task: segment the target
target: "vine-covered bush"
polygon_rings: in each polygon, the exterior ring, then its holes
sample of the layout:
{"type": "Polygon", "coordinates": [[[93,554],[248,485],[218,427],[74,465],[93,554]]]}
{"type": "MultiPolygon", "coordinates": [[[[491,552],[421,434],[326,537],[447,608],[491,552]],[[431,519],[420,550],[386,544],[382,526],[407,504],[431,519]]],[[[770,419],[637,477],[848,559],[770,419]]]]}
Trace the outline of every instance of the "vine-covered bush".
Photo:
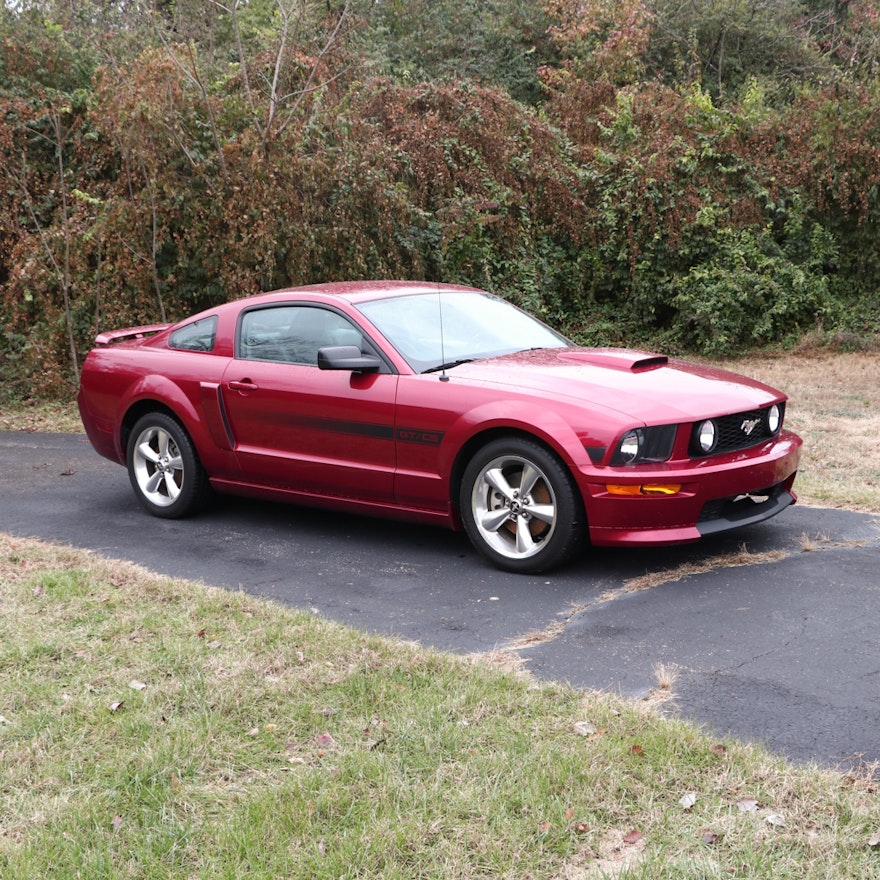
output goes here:
{"type": "MultiPolygon", "coordinates": [[[[756,77],[727,100],[695,78],[637,80],[656,60],[656,18],[645,14],[646,2],[582,1],[605,17],[601,29],[582,28],[573,2],[556,0],[541,7],[562,16],[553,34],[561,60],[551,69],[534,70],[546,83],[543,106],[525,105],[498,86],[439,79],[421,82],[375,75],[359,41],[365,32],[350,3],[317,4],[287,32],[272,11],[290,0],[249,4],[238,22],[212,3],[216,21],[173,21],[164,32],[137,30],[140,44],[91,41],[40,16],[0,11],[0,378],[17,395],[67,393],[96,332],[111,327],[176,320],[204,307],[264,289],[344,278],[403,277],[472,283],[503,294],[587,343],[663,346],[710,355],[793,341],[819,323],[873,333],[880,331],[880,249],[876,245],[880,206],[880,126],[876,125],[877,88],[842,77],[822,89],[806,84],[788,104],[756,77]],[[600,77],[599,58],[613,62],[614,80],[600,77]]],[[[406,40],[423,39],[414,22],[406,40]]],[[[517,17],[531,1],[518,0],[517,17]]]]}

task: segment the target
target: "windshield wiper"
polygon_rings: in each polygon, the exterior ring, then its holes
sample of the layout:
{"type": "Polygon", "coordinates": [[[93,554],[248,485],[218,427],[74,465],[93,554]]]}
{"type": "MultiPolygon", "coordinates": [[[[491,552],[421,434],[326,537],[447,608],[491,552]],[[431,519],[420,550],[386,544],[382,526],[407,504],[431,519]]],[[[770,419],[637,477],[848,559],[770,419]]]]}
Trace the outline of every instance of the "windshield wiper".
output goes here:
{"type": "Polygon", "coordinates": [[[423,370],[423,374],[438,372],[442,371],[475,361],[478,358],[463,358],[460,359],[441,364],[440,365],[423,370]]]}

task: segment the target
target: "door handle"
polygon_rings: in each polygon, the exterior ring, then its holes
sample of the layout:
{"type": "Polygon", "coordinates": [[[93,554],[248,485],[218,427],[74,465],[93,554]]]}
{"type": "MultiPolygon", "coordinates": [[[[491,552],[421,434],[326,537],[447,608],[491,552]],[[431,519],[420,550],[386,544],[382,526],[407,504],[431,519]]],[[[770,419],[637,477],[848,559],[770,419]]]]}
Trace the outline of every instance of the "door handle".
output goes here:
{"type": "Polygon", "coordinates": [[[247,392],[259,390],[259,386],[248,379],[237,381],[229,381],[229,388],[232,390],[247,392]]]}

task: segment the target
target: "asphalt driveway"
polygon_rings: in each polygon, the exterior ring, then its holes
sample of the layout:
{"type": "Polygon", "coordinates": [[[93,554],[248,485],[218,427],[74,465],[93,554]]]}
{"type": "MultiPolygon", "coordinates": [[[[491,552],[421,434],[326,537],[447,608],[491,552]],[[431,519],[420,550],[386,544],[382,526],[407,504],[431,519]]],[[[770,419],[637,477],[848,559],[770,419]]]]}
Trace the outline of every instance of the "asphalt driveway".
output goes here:
{"type": "Polygon", "coordinates": [[[675,703],[666,707],[701,723],[709,730],[761,743],[796,760],[814,760],[837,767],[864,766],[880,760],[880,518],[849,512],[797,506],[767,523],[688,547],[646,551],[594,550],[573,566],[548,576],[516,576],[494,570],[473,551],[464,536],[432,528],[228,498],[197,518],[178,522],[155,519],[138,509],[124,469],[98,457],[82,436],[0,432],[0,532],[61,542],[132,561],[156,571],[273,598],[358,627],[457,652],[481,652],[514,645],[537,676],[567,680],[580,688],[611,690],[633,698],[645,697],[656,684],[658,663],[675,674],[675,703]],[[706,569],[675,580],[682,565],[706,569]]]}

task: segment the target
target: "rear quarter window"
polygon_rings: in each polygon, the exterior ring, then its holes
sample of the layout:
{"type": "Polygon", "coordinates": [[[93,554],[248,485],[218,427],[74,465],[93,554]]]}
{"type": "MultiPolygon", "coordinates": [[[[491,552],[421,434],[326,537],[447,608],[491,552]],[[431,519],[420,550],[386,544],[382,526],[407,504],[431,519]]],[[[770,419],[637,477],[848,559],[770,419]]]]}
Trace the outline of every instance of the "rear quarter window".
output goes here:
{"type": "Polygon", "coordinates": [[[218,320],[216,316],[211,316],[187,324],[174,331],[169,338],[169,347],[173,349],[182,350],[206,352],[212,351],[214,347],[218,320]]]}

